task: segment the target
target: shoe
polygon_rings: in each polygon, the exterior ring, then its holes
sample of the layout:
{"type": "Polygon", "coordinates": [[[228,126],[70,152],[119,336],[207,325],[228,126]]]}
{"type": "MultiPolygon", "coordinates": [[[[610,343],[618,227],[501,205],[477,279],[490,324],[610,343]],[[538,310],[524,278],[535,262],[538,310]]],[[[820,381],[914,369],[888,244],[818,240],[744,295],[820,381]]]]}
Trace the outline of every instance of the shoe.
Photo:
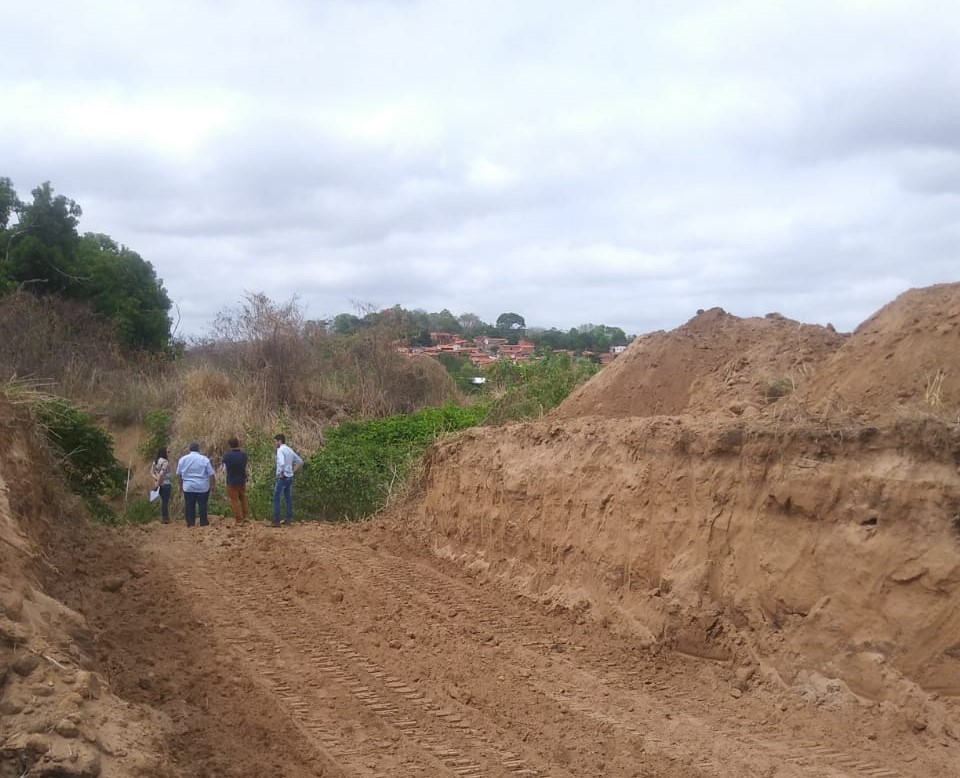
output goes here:
{"type": "Polygon", "coordinates": [[[292,522],[291,520],[285,520],[283,523],[284,526],[291,526],[292,522]]]}
{"type": "Polygon", "coordinates": [[[268,525],[271,527],[275,527],[273,528],[279,527],[282,525],[278,522],[272,522],[268,525]]]}

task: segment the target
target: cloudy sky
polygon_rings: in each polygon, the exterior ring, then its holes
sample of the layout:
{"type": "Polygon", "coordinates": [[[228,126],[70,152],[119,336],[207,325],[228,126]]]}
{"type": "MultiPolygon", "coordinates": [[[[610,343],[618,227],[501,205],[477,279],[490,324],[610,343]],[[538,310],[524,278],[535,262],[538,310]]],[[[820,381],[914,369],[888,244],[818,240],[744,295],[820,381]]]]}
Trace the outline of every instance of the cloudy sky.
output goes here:
{"type": "Polygon", "coordinates": [[[204,333],[216,312],[259,290],[282,302],[297,294],[310,318],[323,318],[368,305],[471,312],[492,323],[501,312],[518,312],[532,326],[568,328],[592,321],[639,333],[678,326],[700,309],[718,305],[741,317],[771,312],[849,330],[907,288],[960,279],[960,3],[929,0],[510,0],[36,0],[5,4],[0,14],[4,64],[0,71],[0,176],[9,176],[23,199],[42,180],[82,205],[81,231],[105,232],[151,261],[180,312],[180,335],[204,333]]]}

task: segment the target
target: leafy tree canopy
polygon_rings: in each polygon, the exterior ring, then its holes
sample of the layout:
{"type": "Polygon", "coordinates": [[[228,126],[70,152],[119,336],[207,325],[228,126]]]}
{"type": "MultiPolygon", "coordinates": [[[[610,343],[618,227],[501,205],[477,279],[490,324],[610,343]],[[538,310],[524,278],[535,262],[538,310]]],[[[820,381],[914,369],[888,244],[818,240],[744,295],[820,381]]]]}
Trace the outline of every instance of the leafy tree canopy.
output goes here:
{"type": "Polygon", "coordinates": [[[11,216],[21,208],[22,204],[19,200],[13,187],[12,181],[8,178],[4,177],[0,177],[0,230],[5,230],[9,223],[11,216]]]}
{"type": "Polygon", "coordinates": [[[501,313],[497,319],[496,324],[497,329],[504,332],[511,331],[520,331],[524,330],[526,326],[524,317],[516,313],[510,312],[501,313]]]}
{"type": "Polygon", "coordinates": [[[171,336],[169,313],[172,304],[152,265],[134,252],[102,234],[87,233],[81,237],[78,227],[82,211],[76,202],[62,195],[55,195],[50,183],[46,182],[34,189],[30,203],[20,202],[9,178],[0,178],[0,246],[4,247],[0,269],[0,294],[19,287],[36,294],[53,294],[85,303],[112,322],[119,339],[127,348],[157,350],[167,347],[171,336]],[[10,223],[14,214],[18,217],[15,224],[10,223]]]}

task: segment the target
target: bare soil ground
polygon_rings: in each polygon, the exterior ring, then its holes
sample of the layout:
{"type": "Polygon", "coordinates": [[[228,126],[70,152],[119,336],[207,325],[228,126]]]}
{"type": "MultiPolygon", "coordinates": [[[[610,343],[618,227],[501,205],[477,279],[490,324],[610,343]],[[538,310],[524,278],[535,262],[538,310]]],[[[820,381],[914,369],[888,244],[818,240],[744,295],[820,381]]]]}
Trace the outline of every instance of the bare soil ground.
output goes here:
{"type": "Polygon", "coordinates": [[[148,763],[147,774],[230,776],[511,776],[798,776],[923,776],[956,774],[957,742],[942,735],[934,737],[891,718],[876,705],[845,705],[832,710],[733,669],[728,662],[697,659],[676,652],[643,650],[567,610],[537,604],[407,547],[391,532],[376,528],[302,525],[276,530],[261,525],[237,529],[224,519],[205,531],[173,525],[88,537],[86,557],[62,569],[57,595],[86,612],[97,635],[93,664],[109,677],[113,693],[141,708],[161,711],[167,736],[162,760],[148,763]]]}
{"type": "Polygon", "coordinates": [[[0,778],[128,776],[554,776],[920,778],[960,774],[960,284],[907,292],[847,336],[778,316],[744,320],[713,308],[673,332],[648,335],[540,422],[471,430],[433,447],[413,496],[373,522],[352,526],[235,527],[229,518],[190,531],[181,524],[112,529],[78,521],[79,508],[48,479],[36,478],[38,445],[16,406],[0,406],[0,778]]]}

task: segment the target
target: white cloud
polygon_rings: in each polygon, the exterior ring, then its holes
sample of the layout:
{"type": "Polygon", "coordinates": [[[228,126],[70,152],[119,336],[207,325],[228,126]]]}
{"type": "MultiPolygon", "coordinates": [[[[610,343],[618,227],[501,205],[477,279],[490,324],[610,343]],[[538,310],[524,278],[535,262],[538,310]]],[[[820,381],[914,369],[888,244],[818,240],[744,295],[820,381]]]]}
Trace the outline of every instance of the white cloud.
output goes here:
{"type": "Polygon", "coordinates": [[[83,206],[82,229],[108,233],[153,263],[183,315],[183,330],[201,332],[218,310],[254,289],[282,299],[299,293],[313,316],[334,315],[358,301],[475,313],[492,322],[504,310],[518,311],[532,324],[568,328],[591,320],[635,332],[678,325],[700,308],[720,305],[740,316],[778,312],[849,329],[906,287],[956,279],[960,169],[957,49],[960,42],[960,7],[939,0],[663,2],[602,1],[598,3],[410,0],[284,0],[268,5],[250,0],[145,2],[40,0],[4,9],[5,68],[0,72],[2,175],[11,176],[22,196],[45,179],[83,206]]]}

